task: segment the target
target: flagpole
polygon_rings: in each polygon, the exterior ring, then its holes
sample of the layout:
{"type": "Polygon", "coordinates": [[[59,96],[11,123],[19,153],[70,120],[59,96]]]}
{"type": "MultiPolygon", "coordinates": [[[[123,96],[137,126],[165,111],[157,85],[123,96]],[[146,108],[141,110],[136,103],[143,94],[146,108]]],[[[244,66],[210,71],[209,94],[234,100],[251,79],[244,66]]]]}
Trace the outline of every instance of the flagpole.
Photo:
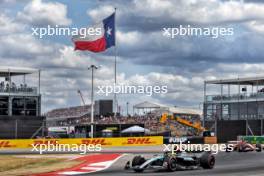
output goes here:
{"type": "MultiPolygon", "coordinates": [[[[114,48],[115,52],[114,50],[115,54],[114,69],[114,81],[116,82],[114,82],[116,86],[117,80],[117,47],[116,42],[117,44],[116,39],[116,30],[117,32],[116,27],[116,9],[117,9],[115,6],[115,18],[114,22],[115,28],[115,50],[114,48]]],[[[115,92],[114,95],[114,110],[115,108],[114,113],[115,119],[116,117],[118,108],[117,101],[117,97],[115,92]]]]}

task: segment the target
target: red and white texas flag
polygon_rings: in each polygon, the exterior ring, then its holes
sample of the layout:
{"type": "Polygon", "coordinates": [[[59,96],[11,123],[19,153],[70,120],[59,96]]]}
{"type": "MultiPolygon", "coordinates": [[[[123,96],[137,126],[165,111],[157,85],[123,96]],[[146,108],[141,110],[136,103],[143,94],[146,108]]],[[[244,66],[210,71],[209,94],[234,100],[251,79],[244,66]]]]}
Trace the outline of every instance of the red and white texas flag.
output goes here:
{"type": "Polygon", "coordinates": [[[101,29],[99,34],[95,35],[96,34],[90,35],[79,35],[73,36],[73,38],[72,39],[75,45],[75,50],[86,50],[94,52],[100,52],[104,51],[112,46],[115,46],[115,13],[113,13],[113,14],[106,18],[100,23],[96,25],[95,24],[92,28],[96,29],[100,28],[101,29]]]}

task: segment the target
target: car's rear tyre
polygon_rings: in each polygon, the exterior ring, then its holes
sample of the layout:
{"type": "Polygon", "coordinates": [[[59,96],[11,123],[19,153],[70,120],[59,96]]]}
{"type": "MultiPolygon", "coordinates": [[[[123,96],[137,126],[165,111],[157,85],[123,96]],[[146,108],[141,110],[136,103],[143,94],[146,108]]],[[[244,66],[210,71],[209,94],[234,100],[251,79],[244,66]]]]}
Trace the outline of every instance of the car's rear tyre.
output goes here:
{"type": "Polygon", "coordinates": [[[215,159],[214,155],[213,155],[210,153],[207,152],[203,154],[200,159],[200,164],[202,168],[206,169],[210,169],[214,168],[215,163],[215,159]]]}
{"type": "Polygon", "coordinates": [[[135,169],[132,169],[136,172],[143,172],[144,169],[140,168],[137,168],[137,166],[141,166],[146,160],[144,157],[140,156],[135,156],[132,161],[132,167],[135,169]]]}
{"type": "Polygon", "coordinates": [[[168,157],[167,162],[167,167],[168,171],[172,172],[176,171],[177,167],[177,162],[176,158],[172,157],[168,157]]]}
{"type": "Polygon", "coordinates": [[[261,152],[262,151],[262,147],[261,144],[257,143],[259,144],[256,144],[256,150],[257,152],[261,152]]]}

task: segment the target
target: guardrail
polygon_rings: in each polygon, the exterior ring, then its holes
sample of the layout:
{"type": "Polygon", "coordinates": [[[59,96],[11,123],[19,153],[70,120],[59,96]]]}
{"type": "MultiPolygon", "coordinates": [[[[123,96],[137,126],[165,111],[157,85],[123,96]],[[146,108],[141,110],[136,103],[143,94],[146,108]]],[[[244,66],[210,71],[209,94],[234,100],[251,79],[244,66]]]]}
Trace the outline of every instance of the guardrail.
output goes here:
{"type": "Polygon", "coordinates": [[[264,99],[264,94],[263,92],[259,92],[257,93],[249,93],[233,94],[223,94],[222,96],[220,95],[208,95],[206,96],[206,100],[207,102],[218,101],[233,101],[242,100],[240,101],[245,100],[249,100],[264,99]]]}
{"type": "Polygon", "coordinates": [[[34,94],[34,95],[38,93],[38,91],[37,87],[19,87],[17,88],[13,87],[9,88],[11,89],[7,88],[0,88],[0,94],[10,94],[8,93],[13,94],[34,94]]]}

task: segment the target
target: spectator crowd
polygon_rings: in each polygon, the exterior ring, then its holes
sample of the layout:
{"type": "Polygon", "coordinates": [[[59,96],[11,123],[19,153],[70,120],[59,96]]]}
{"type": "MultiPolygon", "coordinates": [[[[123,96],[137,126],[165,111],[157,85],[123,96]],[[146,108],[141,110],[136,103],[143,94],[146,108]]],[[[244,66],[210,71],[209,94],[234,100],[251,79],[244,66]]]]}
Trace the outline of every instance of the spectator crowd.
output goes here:
{"type": "MultiPolygon", "coordinates": [[[[164,124],[160,120],[160,115],[153,113],[149,113],[144,115],[138,115],[136,114],[132,116],[131,115],[127,116],[116,116],[118,117],[110,116],[95,116],[95,124],[144,124],[145,128],[150,130],[152,134],[156,134],[168,131],[170,131],[172,136],[191,136],[195,135],[196,131],[192,128],[181,124],[175,120],[169,118],[164,124]]],[[[90,106],[80,106],[76,107],[66,108],[53,110],[47,113],[46,115],[50,122],[52,122],[51,126],[68,126],[75,125],[90,124],[90,106]]],[[[194,123],[200,121],[200,117],[196,115],[180,115],[180,114],[176,115],[184,119],[194,123]]]]}
{"type": "Polygon", "coordinates": [[[5,81],[1,81],[0,84],[0,92],[10,92],[8,91],[13,92],[33,92],[34,90],[34,88],[30,87],[27,86],[27,84],[23,84],[17,85],[13,82],[5,81]]]}

